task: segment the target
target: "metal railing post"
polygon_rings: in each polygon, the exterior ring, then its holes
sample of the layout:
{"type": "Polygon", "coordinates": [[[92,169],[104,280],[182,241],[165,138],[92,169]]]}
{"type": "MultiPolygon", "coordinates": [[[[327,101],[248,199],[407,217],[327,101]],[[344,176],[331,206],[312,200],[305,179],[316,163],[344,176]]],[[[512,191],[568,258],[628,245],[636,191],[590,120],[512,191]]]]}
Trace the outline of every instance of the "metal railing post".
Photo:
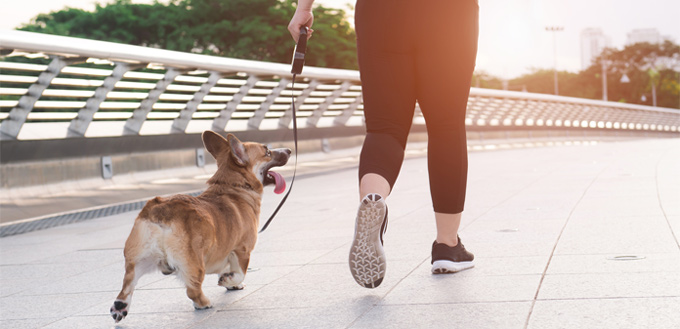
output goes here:
{"type": "Polygon", "coordinates": [[[207,82],[201,85],[200,89],[194,94],[192,99],[187,104],[185,108],[181,110],[178,117],[173,122],[171,130],[171,133],[184,133],[187,127],[198,107],[202,102],[204,98],[223,76],[220,72],[213,71],[211,72],[207,82]]]}
{"type": "Polygon", "coordinates": [[[341,97],[344,92],[348,91],[352,84],[348,81],[343,81],[339,88],[333,91],[330,96],[325,97],[324,102],[319,104],[318,108],[314,110],[312,114],[307,120],[307,124],[310,126],[316,126],[319,120],[323,115],[323,114],[334,102],[337,98],[341,97]]]}
{"type": "Polygon", "coordinates": [[[7,139],[9,140],[16,139],[23,125],[27,119],[29,114],[33,109],[36,102],[42,95],[44,91],[51,83],[54,78],[59,75],[63,68],[70,64],[85,61],[87,58],[66,58],[58,56],[53,56],[51,61],[45,70],[38,77],[37,81],[31,85],[25,95],[20,98],[17,105],[11,110],[7,119],[3,120],[0,126],[0,139],[7,139]]]}
{"type": "MultiPolygon", "coordinates": [[[[316,88],[320,84],[320,80],[314,79],[309,82],[307,87],[303,90],[299,96],[295,97],[296,108],[299,110],[302,105],[303,105],[305,101],[316,88]]],[[[289,107],[285,112],[283,116],[279,120],[279,127],[284,128],[288,128],[292,120],[292,107],[289,107]]],[[[290,92],[295,93],[295,89],[290,92]]]]}
{"type": "Polygon", "coordinates": [[[271,93],[266,97],[265,101],[261,104],[260,108],[255,111],[252,116],[248,121],[248,129],[259,129],[261,123],[265,117],[271,106],[275,103],[276,99],[281,95],[282,91],[287,88],[291,81],[290,79],[286,78],[281,78],[278,85],[272,89],[271,93]]]}
{"type": "MultiPolygon", "coordinates": [[[[97,88],[93,96],[88,99],[85,106],[79,110],[77,116],[71,122],[68,129],[67,134],[68,137],[81,137],[85,136],[86,131],[93,119],[95,113],[99,111],[101,104],[106,98],[109,92],[111,92],[115,87],[116,83],[120,81],[127,71],[131,69],[131,65],[123,62],[118,62],[114,68],[110,76],[105,79],[101,87],[97,88]]],[[[134,65],[137,67],[145,67],[147,64],[134,65]]]]}
{"type": "Polygon", "coordinates": [[[147,96],[140,104],[139,108],[135,109],[131,117],[126,122],[123,131],[123,135],[139,135],[140,130],[148,115],[152,110],[154,105],[159,99],[161,94],[162,94],[166,91],[168,86],[173,82],[178,75],[186,72],[188,70],[181,70],[173,68],[168,68],[162,79],[157,82],[155,88],[149,91],[147,96]]]}
{"type": "Polygon", "coordinates": [[[212,129],[218,131],[224,131],[228,122],[231,118],[237,107],[241,101],[248,93],[257,83],[261,78],[256,75],[250,75],[247,80],[245,84],[240,87],[238,92],[233,95],[231,100],[227,104],[224,109],[220,111],[219,116],[214,119],[212,125],[212,129]]]}

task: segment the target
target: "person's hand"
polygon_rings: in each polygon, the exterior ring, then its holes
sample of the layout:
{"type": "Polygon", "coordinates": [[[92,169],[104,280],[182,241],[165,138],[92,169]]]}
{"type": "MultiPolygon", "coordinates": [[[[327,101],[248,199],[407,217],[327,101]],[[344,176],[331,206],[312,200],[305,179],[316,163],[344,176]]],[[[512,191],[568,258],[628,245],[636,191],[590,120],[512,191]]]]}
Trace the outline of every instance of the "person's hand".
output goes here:
{"type": "Polygon", "coordinates": [[[288,26],[288,29],[297,44],[299,36],[300,30],[303,26],[309,27],[308,31],[307,40],[312,36],[313,31],[311,28],[314,19],[313,14],[311,10],[307,11],[307,10],[298,9],[295,13],[288,26]]]}

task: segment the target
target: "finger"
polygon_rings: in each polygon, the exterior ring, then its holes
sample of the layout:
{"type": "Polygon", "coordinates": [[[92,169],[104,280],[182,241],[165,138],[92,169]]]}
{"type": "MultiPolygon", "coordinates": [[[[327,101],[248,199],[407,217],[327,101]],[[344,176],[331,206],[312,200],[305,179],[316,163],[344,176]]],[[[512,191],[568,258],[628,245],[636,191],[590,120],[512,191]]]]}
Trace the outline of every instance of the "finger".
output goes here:
{"type": "Polygon", "coordinates": [[[299,33],[300,29],[298,25],[296,25],[291,22],[291,25],[289,25],[288,30],[295,42],[296,44],[298,41],[299,37],[299,33]]]}

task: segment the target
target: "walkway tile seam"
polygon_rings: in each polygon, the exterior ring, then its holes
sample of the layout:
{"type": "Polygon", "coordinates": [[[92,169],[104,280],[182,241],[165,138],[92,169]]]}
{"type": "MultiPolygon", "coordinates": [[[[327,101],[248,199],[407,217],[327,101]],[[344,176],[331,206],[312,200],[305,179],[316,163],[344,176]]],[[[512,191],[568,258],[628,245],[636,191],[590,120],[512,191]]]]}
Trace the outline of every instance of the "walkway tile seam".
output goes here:
{"type": "MultiPolygon", "coordinates": [[[[606,256],[621,255],[616,253],[600,252],[594,252],[590,253],[556,253],[555,256],[606,256]]],[[[676,254],[676,252],[645,252],[644,255],[663,255],[676,254]]],[[[625,253],[627,255],[631,253],[625,253]]]]}
{"type": "Polygon", "coordinates": [[[44,328],[63,320],[69,317],[63,318],[65,317],[59,318],[50,317],[46,317],[44,318],[34,318],[16,319],[4,320],[0,320],[0,324],[1,324],[6,321],[6,322],[17,321],[25,321],[46,320],[51,320],[51,321],[41,325],[40,328],[44,328]]]}
{"type": "Polygon", "coordinates": [[[663,205],[663,203],[659,189],[658,170],[658,165],[661,161],[660,159],[658,164],[657,162],[657,167],[655,170],[656,186],[658,202],[659,202],[659,207],[664,217],[671,234],[674,239],[679,250],[680,250],[680,240],[676,234],[673,225],[672,225],[669,217],[663,205]]]}
{"type": "MultiPolygon", "coordinates": [[[[77,309],[73,309],[65,308],[63,309],[69,310],[68,312],[64,312],[64,315],[58,320],[51,323],[53,323],[67,318],[72,317],[80,313],[85,311],[90,308],[94,306],[92,305],[88,305],[77,309]]],[[[35,317],[33,318],[25,318],[21,320],[42,319],[51,319],[55,317],[35,317]]],[[[97,294],[102,292],[82,292],[84,293],[72,294],[74,295],[93,294],[97,294]]],[[[18,320],[16,319],[5,319],[8,320],[18,320]]],[[[100,303],[95,303],[98,304],[100,303]]]]}
{"type": "MultiPolygon", "coordinates": [[[[2,299],[10,297],[31,297],[54,296],[61,296],[80,295],[84,294],[105,293],[111,293],[114,295],[118,293],[119,289],[113,290],[97,290],[81,292],[69,292],[59,293],[37,294],[24,294],[26,295],[15,296],[16,294],[11,295],[3,296],[2,299]]],[[[159,291],[180,290],[184,290],[187,288],[181,287],[165,287],[161,288],[135,288],[135,291],[159,291]]],[[[247,287],[256,286],[262,286],[251,292],[253,292],[260,289],[267,284],[252,284],[247,287]]],[[[160,278],[162,279],[152,282],[147,283],[150,285],[159,282],[165,278],[160,278]]]]}
{"type": "MultiPolygon", "coordinates": [[[[458,302],[443,302],[421,303],[407,303],[375,304],[374,307],[392,307],[415,306],[444,305],[458,305],[481,304],[496,304],[519,303],[528,303],[533,300],[528,299],[526,300],[490,301],[480,301],[458,302]]],[[[216,310],[218,313],[235,312],[254,310],[260,311],[285,309],[298,310],[308,310],[317,309],[317,307],[310,306],[306,307],[295,306],[293,307],[283,305],[279,307],[266,307],[254,309],[240,308],[227,308],[216,310]]],[[[144,312],[148,314],[161,312],[144,312]]],[[[186,311],[187,313],[194,311],[186,311]]]]}
{"type": "Polygon", "coordinates": [[[606,166],[600,170],[600,171],[591,181],[582,193],[581,197],[579,199],[574,205],[563,225],[558,236],[557,237],[545,267],[542,274],[539,282],[530,308],[524,325],[524,329],[528,328],[530,323],[532,314],[534,310],[536,302],[540,293],[544,280],[546,276],[552,260],[554,256],[562,236],[573,214],[590,189],[600,176],[605,172],[606,172],[609,167],[610,166],[606,166]]]}
{"type": "Polygon", "coordinates": [[[667,299],[672,298],[670,299],[680,298],[680,295],[670,295],[666,296],[622,296],[618,297],[614,296],[610,297],[591,297],[569,298],[546,298],[538,299],[537,302],[562,301],[576,301],[599,300],[631,300],[636,299],[634,300],[659,299],[667,299]]]}
{"type": "Polygon", "coordinates": [[[664,157],[673,152],[678,152],[672,148],[669,148],[659,159],[655,167],[654,174],[656,188],[658,201],[659,202],[659,206],[665,218],[670,231],[674,238],[679,249],[680,249],[680,240],[678,236],[676,236],[675,231],[669,217],[670,217],[664,207],[664,203],[662,199],[660,191],[659,176],[659,167],[664,159],[664,157]]]}
{"type": "MultiPolygon", "coordinates": [[[[27,294],[19,295],[27,290],[31,290],[39,288],[43,286],[54,284],[56,282],[50,282],[52,283],[45,284],[38,287],[32,286],[23,290],[4,296],[0,297],[2,299],[10,297],[25,296],[40,296],[61,295],[65,295],[87,293],[93,293],[110,292],[108,291],[94,291],[82,292],[50,294],[42,294],[38,295],[32,294],[27,294]]],[[[100,270],[107,267],[117,263],[117,260],[100,267],[88,270],[71,275],[60,278],[57,282],[59,282],[70,279],[77,276],[100,270]]],[[[37,265],[33,263],[25,263],[23,264],[0,265],[1,266],[14,266],[33,265],[37,265]]]]}
{"type": "Polygon", "coordinates": [[[539,177],[528,183],[523,186],[506,198],[500,201],[494,205],[490,207],[476,217],[472,219],[464,225],[461,226],[460,231],[462,232],[478,220],[483,217],[494,209],[504,204],[511,199],[515,197],[542,179],[552,175],[549,173],[544,174],[539,177]]]}
{"type": "MultiPolygon", "coordinates": [[[[196,312],[209,312],[213,313],[205,316],[205,318],[194,324],[190,325],[184,328],[191,328],[214,316],[219,312],[227,311],[231,306],[265,287],[267,285],[260,285],[256,288],[248,291],[248,293],[232,301],[223,308],[214,307],[206,310],[192,310],[188,307],[186,311],[173,310],[174,313],[180,313],[193,314],[196,312]]],[[[83,317],[98,316],[100,315],[86,314],[79,314],[100,305],[108,305],[109,301],[91,305],[87,308],[69,316],[63,318],[58,321],[68,318],[75,317],[83,317]]],[[[155,311],[139,312],[135,311],[135,314],[143,314],[147,315],[152,314],[167,314],[167,312],[161,311],[155,311]]],[[[147,291],[160,290],[185,290],[185,288],[161,288],[157,289],[147,289],[147,291]]],[[[110,318],[110,314],[103,314],[100,316],[110,318]]]]}
{"type": "Polygon", "coordinates": [[[556,277],[561,276],[586,275],[637,275],[642,274],[665,273],[680,273],[680,270],[654,270],[646,271],[643,270],[639,271],[615,272],[584,272],[562,273],[546,273],[546,276],[556,277]]]}
{"type": "Polygon", "coordinates": [[[379,302],[374,304],[372,307],[368,308],[347,325],[346,328],[349,328],[353,326],[362,318],[372,310],[376,308],[379,304],[383,304],[386,297],[408,277],[412,274],[419,268],[420,268],[425,261],[427,261],[427,257],[421,262],[419,263],[410,271],[396,283],[390,288],[389,288],[387,292],[380,297],[379,302]]]}

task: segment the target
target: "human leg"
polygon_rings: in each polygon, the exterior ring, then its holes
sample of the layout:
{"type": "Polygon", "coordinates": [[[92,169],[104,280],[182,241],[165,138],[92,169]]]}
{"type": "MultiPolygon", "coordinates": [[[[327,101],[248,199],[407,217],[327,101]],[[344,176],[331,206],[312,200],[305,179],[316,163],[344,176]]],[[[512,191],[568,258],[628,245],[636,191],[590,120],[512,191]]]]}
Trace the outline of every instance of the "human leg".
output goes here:
{"type": "Polygon", "coordinates": [[[447,245],[453,247],[458,244],[458,239],[457,237],[460,224],[461,223],[462,213],[453,214],[441,213],[435,212],[435,216],[437,233],[436,241],[447,245]]]}
{"type": "Polygon", "coordinates": [[[412,54],[403,39],[403,19],[409,11],[403,6],[394,4],[390,1],[371,0],[367,1],[359,0],[357,4],[356,19],[359,64],[362,83],[365,121],[367,133],[360,157],[359,175],[361,200],[356,219],[354,239],[350,248],[349,263],[351,272],[357,283],[368,288],[375,288],[381,284],[386,271],[386,261],[382,243],[382,237],[387,224],[387,207],[385,201],[396,181],[403,161],[405,147],[413,116],[415,105],[414,65],[412,54]]]}
{"type": "Polygon", "coordinates": [[[467,179],[467,148],[465,126],[465,116],[472,74],[474,69],[477,45],[477,20],[478,8],[475,0],[461,1],[433,0],[428,2],[430,6],[422,8],[421,16],[430,18],[420,27],[425,31],[436,31],[437,33],[424,33],[418,44],[416,60],[417,98],[427,125],[428,135],[428,167],[432,200],[435,213],[457,214],[463,212],[467,179]]]}
{"type": "Polygon", "coordinates": [[[433,248],[433,273],[450,273],[472,267],[474,256],[465,250],[464,246],[459,242],[458,233],[466,194],[467,176],[467,148],[465,126],[465,112],[469,94],[470,82],[474,68],[477,47],[478,9],[476,1],[456,1],[432,0],[420,15],[431,18],[422,25],[423,31],[434,31],[438,33],[422,33],[423,37],[418,44],[417,67],[417,97],[427,124],[428,134],[428,167],[431,193],[437,228],[437,235],[433,248]]]}
{"type": "Polygon", "coordinates": [[[387,197],[390,193],[391,189],[389,182],[382,176],[378,174],[372,173],[367,173],[361,178],[360,183],[360,199],[362,199],[369,194],[374,193],[387,197]]]}

